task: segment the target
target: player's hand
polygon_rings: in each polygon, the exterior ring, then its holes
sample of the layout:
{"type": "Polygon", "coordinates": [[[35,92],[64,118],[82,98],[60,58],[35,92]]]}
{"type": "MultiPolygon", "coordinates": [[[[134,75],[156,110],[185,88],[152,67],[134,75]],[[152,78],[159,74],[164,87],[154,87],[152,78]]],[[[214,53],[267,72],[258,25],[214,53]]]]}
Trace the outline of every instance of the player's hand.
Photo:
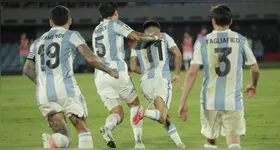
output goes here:
{"type": "Polygon", "coordinates": [[[188,109],[187,104],[180,104],[180,105],[178,109],[178,114],[181,119],[181,120],[186,121],[187,119],[188,109]]]}
{"type": "Polygon", "coordinates": [[[162,35],[160,31],[156,31],[158,32],[155,32],[151,35],[154,35],[158,37],[158,40],[161,40],[162,39],[162,35]]]}
{"type": "Polygon", "coordinates": [[[172,79],[172,84],[173,84],[175,88],[179,88],[180,84],[180,75],[174,75],[172,79]]]}
{"type": "Polygon", "coordinates": [[[246,96],[250,99],[251,98],[255,96],[256,92],[256,87],[252,85],[248,85],[245,91],[246,96]]]}
{"type": "Polygon", "coordinates": [[[109,75],[117,79],[119,78],[119,71],[116,69],[114,69],[110,68],[111,71],[110,71],[109,75]]]}

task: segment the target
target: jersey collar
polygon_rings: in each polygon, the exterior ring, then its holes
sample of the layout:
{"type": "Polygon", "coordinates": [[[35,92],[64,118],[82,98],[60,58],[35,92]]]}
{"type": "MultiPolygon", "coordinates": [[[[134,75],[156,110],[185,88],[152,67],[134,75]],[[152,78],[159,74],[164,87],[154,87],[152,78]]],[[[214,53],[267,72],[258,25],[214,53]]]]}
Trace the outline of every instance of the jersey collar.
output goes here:
{"type": "Polygon", "coordinates": [[[65,28],[61,27],[53,27],[49,30],[56,30],[60,29],[67,30],[65,28]]]}
{"type": "Polygon", "coordinates": [[[228,30],[221,31],[213,30],[213,34],[214,33],[227,32],[228,32],[232,31],[230,30],[232,29],[226,29],[228,30]]]}

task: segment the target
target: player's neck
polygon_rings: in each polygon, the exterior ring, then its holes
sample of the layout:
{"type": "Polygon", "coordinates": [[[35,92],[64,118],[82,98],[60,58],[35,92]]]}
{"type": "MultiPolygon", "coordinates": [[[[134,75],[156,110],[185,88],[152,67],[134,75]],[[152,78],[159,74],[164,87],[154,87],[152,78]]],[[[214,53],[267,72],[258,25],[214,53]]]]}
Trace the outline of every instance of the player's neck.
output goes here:
{"type": "Polygon", "coordinates": [[[103,21],[110,20],[118,20],[114,18],[116,17],[107,17],[109,18],[104,18],[103,21]]]}
{"type": "Polygon", "coordinates": [[[229,29],[229,26],[216,26],[215,29],[215,31],[224,31],[229,29]]]}

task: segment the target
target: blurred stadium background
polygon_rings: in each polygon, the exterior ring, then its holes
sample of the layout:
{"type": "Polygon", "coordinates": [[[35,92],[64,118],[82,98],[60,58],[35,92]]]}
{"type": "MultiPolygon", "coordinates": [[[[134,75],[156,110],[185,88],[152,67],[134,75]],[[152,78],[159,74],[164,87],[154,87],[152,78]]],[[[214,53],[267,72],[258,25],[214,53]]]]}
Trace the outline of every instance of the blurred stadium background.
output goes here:
{"type": "MultiPolygon", "coordinates": [[[[280,57],[280,0],[181,0],[166,2],[159,2],[150,0],[139,2],[118,2],[119,7],[120,19],[138,31],[142,31],[142,24],[147,20],[153,19],[159,21],[161,24],[163,32],[166,32],[174,38],[182,53],[186,49],[191,48],[196,39],[212,31],[210,7],[213,5],[220,3],[228,4],[232,8],[234,21],[231,29],[241,33],[247,37],[254,53],[260,62],[264,62],[265,67],[279,67],[280,57]],[[192,39],[192,43],[184,42],[185,37],[188,32],[192,39]],[[265,63],[266,62],[276,62],[274,63],[265,63]]],[[[57,4],[61,4],[70,8],[73,21],[71,29],[78,30],[85,39],[90,47],[91,45],[91,38],[93,30],[100,20],[98,9],[99,2],[69,2],[1,2],[1,43],[0,47],[1,53],[1,68],[2,74],[20,74],[22,69],[22,65],[27,54],[30,46],[34,40],[40,36],[49,29],[49,9],[57,4]]],[[[90,68],[79,54],[76,58],[75,69],[76,72],[92,72],[92,68],[90,68]]],[[[126,44],[126,60],[128,60],[130,52],[128,44],[126,44]]],[[[173,62],[169,67],[173,68],[173,62]]]]}

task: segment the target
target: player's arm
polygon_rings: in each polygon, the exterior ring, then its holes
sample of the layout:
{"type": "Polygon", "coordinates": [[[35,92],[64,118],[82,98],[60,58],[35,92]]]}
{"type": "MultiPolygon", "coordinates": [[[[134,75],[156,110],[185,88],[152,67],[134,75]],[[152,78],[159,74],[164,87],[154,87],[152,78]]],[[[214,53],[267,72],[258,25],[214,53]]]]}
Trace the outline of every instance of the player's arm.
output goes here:
{"type": "Polygon", "coordinates": [[[200,68],[200,65],[202,65],[202,59],[200,42],[198,41],[197,41],[194,48],[194,57],[191,63],[191,65],[186,75],[185,81],[184,83],[184,87],[181,98],[180,103],[179,110],[178,108],[178,113],[180,117],[182,120],[186,120],[187,118],[187,104],[186,102],[189,95],[197,77],[197,74],[200,68]]]}
{"type": "Polygon", "coordinates": [[[117,20],[114,24],[114,31],[119,34],[130,39],[137,41],[141,41],[146,42],[155,41],[159,39],[158,36],[154,35],[148,35],[143,33],[137,32],[132,29],[126,24],[122,22],[119,20],[117,20]]]}
{"type": "Polygon", "coordinates": [[[132,31],[127,37],[133,40],[137,41],[148,42],[155,41],[159,40],[159,36],[155,35],[150,35],[142,33],[136,31],[132,31]]]}
{"type": "Polygon", "coordinates": [[[78,50],[81,54],[91,66],[95,68],[103,71],[114,77],[118,78],[118,73],[116,69],[112,69],[107,67],[99,57],[95,55],[91,49],[85,44],[82,44],[77,47],[78,50]]]}
{"type": "Polygon", "coordinates": [[[248,43],[247,40],[246,40],[244,44],[244,51],[245,65],[250,66],[251,83],[248,85],[245,91],[245,92],[248,97],[248,98],[252,98],[256,93],[257,83],[258,85],[259,73],[259,67],[251,49],[250,48],[248,43]]]}
{"type": "Polygon", "coordinates": [[[138,62],[138,60],[136,56],[131,56],[130,59],[130,67],[131,71],[132,71],[138,74],[141,74],[141,69],[137,62],[138,62]]]}
{"type": "Polygon", "coordinates": [[[30,51],[28,56],[27,57],[23,70],[23,74],[27,77],[33,82],[36,84],[37,84],[37,77],[35,69],[35,60],[34,45],[32,44],[30,48],[30,51]]]}
{"type": "Polygon", "coordinates": [[[130,67],[131,71],[135,72],[136,73],[141,74],[141,69],[137,62],[138,62],[137,54],[135,49],[133,47],[131,50],[130,63],[130,67]]]}
{"type": "Polygon", "coordinates": [[[175,68],[175,73],[172,79],[172,82],[175,88],[179,88],[180,84],[180,74],[182,62],[182,56],[180,51],[175,42],[168,34],[164,33],[166,36],[167,44],[170,52],[174,55],[175,59],[174,58],[175,68]]]}

